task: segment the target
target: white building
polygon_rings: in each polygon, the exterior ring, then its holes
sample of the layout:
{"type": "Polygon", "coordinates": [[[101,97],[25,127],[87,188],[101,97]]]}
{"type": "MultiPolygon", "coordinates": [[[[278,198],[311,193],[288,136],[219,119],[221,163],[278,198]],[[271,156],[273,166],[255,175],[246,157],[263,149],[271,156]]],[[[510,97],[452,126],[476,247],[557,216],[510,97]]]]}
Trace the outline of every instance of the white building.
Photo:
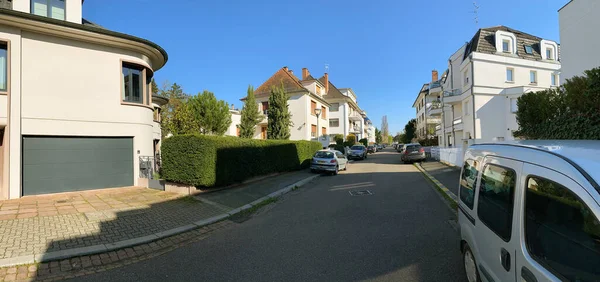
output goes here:
{"type": "Polygon", "coordinates": [[[559,10],[560,36],[560,56],[562,65],[561,76],[561,83],[564,83],[566,79],[576,76],[581,76],[585,70],[589,70],[595,68],[600,67],[600,56],[597,51],[600,50],[600,38],[594,37],[600,24],[600,17],[597,16],[600,12],[600,2],[593,0],[572,0],[559,10]]]}
{"type": "Polygon", "coordinates": [[[13,0],[1,2],[0,15],[0,130],[0,199],[12,199],[28,195],[137,185],[140,174],[139,156],[154,156],[160,145],[160,124],[155,121],[154,109],[166,101],[152,97],[150,83],[155,71],[163,67],[167,60],[167,53],[158,45],[143,39],[102,28],[82,18],[82,0],[76,0],[13,0]]]}
{"type": "Polygon", "coordinates": [[[323,83],[328,82],[328,88],[327,95],[324,96],[325,100],[331,105],[329,110],[330,110],[329,120],[330,136],[338,134],[342,134],[344,139],[350,134],[355,135],[357,141],[363,138],[366,138],[366,131],[365,122],[366,114],[358,105],[356,95],[351,88],[343,88],[339,89],[328,80],[328,77],[324,76],[318,80],[323,83]]]}
{"type": "MultiPolygon", "coordinates": [[[[287,67],[283,67],[254,91],[257,103],[259,103],[259,110],[266,116],[263,120],[257,127],[255,139],[267,139],[267,128],[268,120],[266,115],[269,105],[268,101],[272,87],[278,87],[283,84],[285,91],[289,96],[288,104],[292,119],[291,133],[290,140],[320,140],[325,146],[329,144],[330,140],[328,136],[329,132],[329,125],[328,120],[330,104],[323,97],[327,91],[328,83],[324,83],[312,77],[306,68],[303,70],[302,79],[297,78],[287,67]],[[317,119],[317,112],[319,116],[317,119]]],[[[325,73],[325,82],[329,76],[325,73]]]]}
{"type": "Polygon", "coordinates": [[[443,122],[436,127],[436,133],[439,137],[440,146],[465,148],[468,144],[515,139],[512,134],[518,127],[515,116],[517,100],[523,93],[537,91],[558,86],[561,65],[558,59],[558,43],[547,40],[503,26],[479,29],[471,41],[470,41],[449,58],[447,76],[438,87],[430,87],[428,93],[433,101],[438,99],[442,101],[441,111],[434,111],[429,115],[434,117],[441,116],[443,122]]]}
{"type": "Polygon", "coordinates": [[[367,132],[367,137],[369,144],[373,144],[377,142],[376,141],[375,127],[372,122],[369,118],[365,118],[365,124],[367,132]]]}
{"type": "Polygon", "coordinates": [[[231,123],[228,129],[225,134],[225,135],[230,136],[234,136],[239,137],[240,135],[240,129],[239,127],[241,123],[241,111],[237,109],[234,109],[232,104],[232,109],[230,109],[231,119],[231,123]]]}

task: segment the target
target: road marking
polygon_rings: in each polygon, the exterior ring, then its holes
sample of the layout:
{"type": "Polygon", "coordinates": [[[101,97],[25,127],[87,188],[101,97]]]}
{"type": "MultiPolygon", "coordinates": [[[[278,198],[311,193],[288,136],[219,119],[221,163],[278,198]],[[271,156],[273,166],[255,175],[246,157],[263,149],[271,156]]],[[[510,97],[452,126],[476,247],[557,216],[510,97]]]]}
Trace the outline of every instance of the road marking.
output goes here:
{"type": "Polygon", "coordinates": [[[349,187],[343,187],[330,189],[329,191],[336,191],[343,190],[354,189],[358,188],[371,187],[375,186],[375,184],[366,184],[364,185],[355,186],[349,187]]]}

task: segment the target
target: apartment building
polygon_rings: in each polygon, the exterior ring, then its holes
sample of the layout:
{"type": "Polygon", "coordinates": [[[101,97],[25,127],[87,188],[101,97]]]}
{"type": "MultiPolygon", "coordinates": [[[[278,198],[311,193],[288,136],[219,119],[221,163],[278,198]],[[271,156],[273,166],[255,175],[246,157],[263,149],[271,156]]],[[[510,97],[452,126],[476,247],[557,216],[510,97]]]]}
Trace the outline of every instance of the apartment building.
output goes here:
{"type": "Polygon", "coordinates": [[[576,76],[581,76],[585,70],[589,70],[595,68],[600,67],[600,54],[597,53],[600,48],[600,38],[591,35],[597,33],[597,27],[600,26],[600,17],[597,16],[600,12],[600,2],[593,0],[572,0],[559,10],[560,38],[560,55],[562,67],[561,74],[561,83],[564,83],[566,79],[576,76]]]}
{"type": "Polygon", "coordinates": [[[147,40],[106,29],[82,18],[82,0],[2,0],[0,4],[0,132],[0,199],[11,199],[31,195],[137,185],[140,175],[139,156],[155,156],[160,149],[160,106],[169,101],[152,95],[150,82],[155,73],[166,64],[168,55],[160,46],[147,40]]]}
{"type": "Polygon", "coordinates": [[[330,135],[342,134],[344,139],[350,134],[356,135],[357,140],[367,137],[365,122],[366,114],[358,105],[357,97],[354,91],[350,88],[341,88],[339,89],[324,76],[319,79],[322,83],[328,82],[327,95],[324,96],[325,100],[331,104],[329,111],[330,112],[329,121],[330,135]]]}
{"type": "Polygon", "coordinates": [[[517,98],[525,93],[538,91],[559,86],[560,60],[558,43],[504,26],[479,29],[471,40],[460,48],[449,58],[446,78],[440,81],[439,87],[429,87],[430,101],[441,100],[441,110],[430,111],[430,117],[441,117],[441,123],[435,126],[441,147],[465,147],[473,143],[514,140],[512,133],[518,128],[515,114],[517,110],[517,98]]]}

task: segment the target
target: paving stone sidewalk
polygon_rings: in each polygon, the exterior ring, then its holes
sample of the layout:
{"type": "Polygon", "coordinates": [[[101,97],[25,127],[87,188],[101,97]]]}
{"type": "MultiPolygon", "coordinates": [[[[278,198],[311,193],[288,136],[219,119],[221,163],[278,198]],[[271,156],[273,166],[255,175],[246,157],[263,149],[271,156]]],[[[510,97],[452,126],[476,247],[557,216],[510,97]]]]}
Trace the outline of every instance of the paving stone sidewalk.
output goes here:
{"type": "Polygon", "coordinates": [[[37,261],[46,261],[49,253],[124,241],[151,235],[187,225],[226,213],[299,181],[312,176],[308,171],[300,171],[272,177],[230,189],[201,194],[193,197],[184,197],[171,193],[141,188],[110,189],[110,191],[71,193],[54,196],[54,202],[44,197],[36,197],[24,198],[17,201],[0,201],[0,209],[7,207],[14,211],[18,205],[16,218],[0,220],[0,261],[6,261],[21,257],[35,255],[37,261]],[[40,210],[50,209],[50,205],[57,210],[57,214],[45,216],[40,210]],[[37,214],[26,218],[18,218],[21,209],[26,209],[28,214],[37,214]],[[69,206],[69,212],[60,213],[60,206],[69,206]]]}

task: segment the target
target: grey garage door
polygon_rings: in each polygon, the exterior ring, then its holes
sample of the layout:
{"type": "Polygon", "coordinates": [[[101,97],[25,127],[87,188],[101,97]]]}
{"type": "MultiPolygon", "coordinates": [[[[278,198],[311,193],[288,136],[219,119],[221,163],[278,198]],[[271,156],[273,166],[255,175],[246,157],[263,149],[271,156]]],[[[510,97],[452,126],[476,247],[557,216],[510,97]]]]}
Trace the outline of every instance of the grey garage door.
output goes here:
{"type": "Polygon", "coordinates": [[[62,137],[24,136],[22,146],[22,179],[23,195],[31,195],[84,190],[129,186],[133,186],[133,138],[62,137]]]}

